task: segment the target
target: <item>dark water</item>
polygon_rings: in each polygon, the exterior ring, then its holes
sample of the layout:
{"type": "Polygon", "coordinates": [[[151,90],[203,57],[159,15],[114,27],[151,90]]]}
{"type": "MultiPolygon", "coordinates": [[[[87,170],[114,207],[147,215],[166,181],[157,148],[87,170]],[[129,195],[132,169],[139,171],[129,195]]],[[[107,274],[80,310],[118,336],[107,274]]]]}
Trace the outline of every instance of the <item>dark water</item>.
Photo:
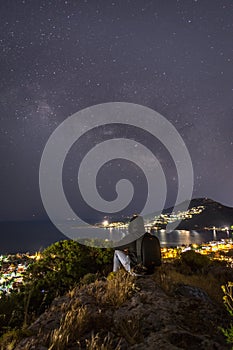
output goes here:
{"type": "Polygon", "coordinates": [[[41,250],[53,243],[60,240],[65,239],[64,235],[60,233],[52,223],[48,222],[0,222],[0,254],[13,254],[18,252],[21,253],[29,252],[33,253],[37,251],[41,250]]]}
{"type": "MultiPolygon", "coordinates": [[[[41,250],[53,243],[60,240],[67,239],[52,223],[48,222],[0,222],[0,254],[5,254],[21,252],[33,252],[41,250]]],[[[166,233],[164,230],[153,232],[159,239],[162,246],[175,246],[184,244],[187,245],[194,243],[200,244],[200,243],[227,238],[231,238],[232,234],[228,232],[221,232],[205,231],[201,232],[193,231],[186,231],[182,230],[178,231],[174,231],[170,233],[166,233]]],[[[106,229],[106,237],[111,236],[110,230],[106,229]]],[[[127,230],[120,230],[119,233],[125,234],[127,230]]]]}
{"type": "Polygon", "coordinates": [[[224,231],[219,231],[215,232],[211,231],[201,231],[203,232],[195,231],[177,230],[175,231],[170,232],[172,233],[167,233],[163,231],[155,231],[154,234],[159,238],[161,246],[165,247],[174,246],[186,245],[193,244],[199,244],[222,239],[232,238],[232,234],[228,232],[224,231]]]}

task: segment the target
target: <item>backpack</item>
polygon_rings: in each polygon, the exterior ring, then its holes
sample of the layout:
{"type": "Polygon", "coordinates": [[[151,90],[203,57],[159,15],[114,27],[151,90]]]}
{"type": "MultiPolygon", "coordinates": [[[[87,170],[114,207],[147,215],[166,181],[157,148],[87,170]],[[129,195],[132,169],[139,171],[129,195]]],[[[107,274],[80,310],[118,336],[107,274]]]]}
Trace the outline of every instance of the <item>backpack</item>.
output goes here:
{"type": "Polygon", "coordinates": [[[154,271],[155,267],[161,266],[161,252],[159,239],[155,236],[147,232],[143,235],[142,239],[137,241],[137,254],[139,266],[141,265],[142,269],[144,270],[145,274],[152,274],[154,271]]]}

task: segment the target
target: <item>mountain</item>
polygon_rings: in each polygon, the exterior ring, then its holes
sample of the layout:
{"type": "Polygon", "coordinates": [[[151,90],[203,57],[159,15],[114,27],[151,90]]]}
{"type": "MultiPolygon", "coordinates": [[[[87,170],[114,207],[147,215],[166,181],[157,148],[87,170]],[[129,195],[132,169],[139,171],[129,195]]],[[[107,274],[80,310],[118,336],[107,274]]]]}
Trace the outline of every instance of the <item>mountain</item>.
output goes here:
{"type": "Polygon", "coordinates": [[[205,198],[200,198],[198,199],[194,199],[190,201],[189,209],[200,207],[204,207],[202,211],[198,214],[194,215],[190,218],[183,220],[178,227],[179,229],[194,230],[192,229],[200,230],[211,227],[222,228],[228,227],[229,229],[233,224],[233,208],[225,206],[211,199],[205,198]]]}

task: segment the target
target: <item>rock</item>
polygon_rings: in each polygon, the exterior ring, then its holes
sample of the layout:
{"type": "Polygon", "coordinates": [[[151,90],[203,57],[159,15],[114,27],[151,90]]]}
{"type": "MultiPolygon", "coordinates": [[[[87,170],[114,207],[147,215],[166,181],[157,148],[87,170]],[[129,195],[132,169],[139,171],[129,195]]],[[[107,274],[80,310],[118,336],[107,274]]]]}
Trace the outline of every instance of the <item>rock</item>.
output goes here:
{"type": "MultiPolygon", "coordinates": [[[[80,307],[85,307],[86,324],[77,336],[80,343],[81,349],[86,349],[85,339],[90,340],[94,336],[99,337],[106,340],[109,335],[114,349],[118,345],[121,350],[129,349],[134,350],[176,350],[180,349],[199,350],[226,350],[231,348],[226,343],[224,337],[219,329],[224,323],[228,316],[227,312],[213,303],[204,291],[198,288],[181,284],[177,285],[172,294],[166,294],[158,283],[154,282],[153,277],[139,278],[136,282],[137,289],[131,297],[119,307],[107,304],[100,304],[102,299],[96,297],[96,292],[99,296],[104,293],[107,281],[101,281],[74,291],[72,295],[70,293],[63,297],[55,299],[50,308],[43,314],[29,327],[35,335],[22,340],[14,350],[47,350],[49,346],[49,340],[52,331],[59,328],[60,322],[69,310],[74,310],[74,320],[80,307]]],[[[77,348],[77,340],[70,342],[66,349],[71,350],[77,348]]],[[[78,317],[75,322],[78,322],[78,317]]]]}
{"type": "Polygon", "coordinates": [[[207,294],[202,290],[199,288],[187,285],[181,285],[178,285],[176,289],[174,291],[175,294],[183,296],[195,298],[200,299],[206,302],[210,303],[211,301],[207,294]]]}

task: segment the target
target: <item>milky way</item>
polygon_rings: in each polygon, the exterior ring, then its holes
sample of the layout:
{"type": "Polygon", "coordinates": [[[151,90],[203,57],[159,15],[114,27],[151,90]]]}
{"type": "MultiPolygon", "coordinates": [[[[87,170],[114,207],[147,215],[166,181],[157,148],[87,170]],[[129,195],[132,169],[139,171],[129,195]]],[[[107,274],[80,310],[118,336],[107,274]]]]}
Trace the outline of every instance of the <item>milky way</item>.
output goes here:
{"type": "Polygon", "coordinates": [[[134,0],[106,1],[93,0],[79,1],[1,1],[0,8],[0,69],[1,73],[0,90],[1,122],[0,126],[1,172],[0,190],[1,196],[1,209],[0,220],[18,220],[45,219],[46,215],[40,197],[38,175],[41,156],[47,140],[56,127],[70,115],[89,106],[106,102],[118,101],[135,103],[152,108],[169,120],[177,129],[184,140],[190,153],[194,169],[194,188],[193,197],[208,197],[233,207],[232,189],[233,157],[233,6],[232,0],[218,0],[204,1],[198,0],[142,1],[134,0]]]}

